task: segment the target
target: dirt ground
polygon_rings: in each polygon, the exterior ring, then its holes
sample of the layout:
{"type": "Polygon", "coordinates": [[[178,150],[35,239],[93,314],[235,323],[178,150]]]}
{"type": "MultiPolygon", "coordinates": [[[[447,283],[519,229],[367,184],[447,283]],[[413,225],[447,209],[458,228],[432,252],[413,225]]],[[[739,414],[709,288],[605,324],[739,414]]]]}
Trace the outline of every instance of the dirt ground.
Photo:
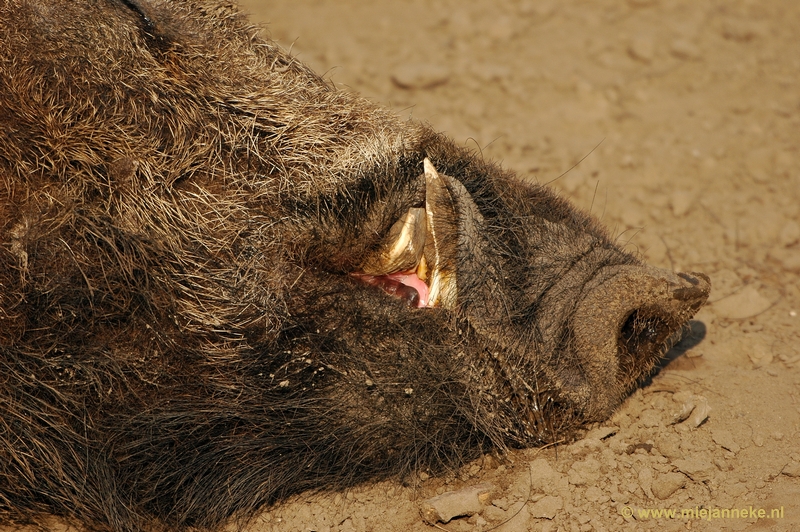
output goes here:
{"type": "Polygon", "coordinates": [[[420,119],[532,180],[547,183],[602,219],[628,248],[640,253],[653,265],[709,274],[714,286],[710,301],[693,322],[694,335],[649,384],[633,394],[612,418],[573,444],[517,453],[502,460],[487,457],[446,478],[419,478],[416,486],[382,483],[335,494],[299,496],[266,512],[251,531],[474,531],[733,530],[799,530],[800,522],[800,100],[800,3],[793,0],[730,0],[528,1],[518,0],[365,2],[352,0],[248,0],[243,5],[273,38],[345,90],[352,89],[405,115],[420,119]],[[432,526],[423,523],[419,509],[430,496],[487,482],[495,487],[481,513],[432,526]],[[675,518],[645,512],[676,509],[675,518]]]}

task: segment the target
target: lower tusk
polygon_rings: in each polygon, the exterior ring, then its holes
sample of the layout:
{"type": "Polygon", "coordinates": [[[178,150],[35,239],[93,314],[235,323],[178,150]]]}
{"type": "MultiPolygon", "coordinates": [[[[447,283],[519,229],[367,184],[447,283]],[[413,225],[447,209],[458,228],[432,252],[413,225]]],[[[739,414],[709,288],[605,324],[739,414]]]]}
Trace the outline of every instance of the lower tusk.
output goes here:
{"type": "Polygon", "coordinates": [[[390,228],[388,237],[379,252],[363,264],[361,270],[364,273],[372,275],[382,275],[394,273],[400,271],[407,271],[416,269],[422,256],[426,239],[426,223],[425,208],[411,208],[390,228]]]}

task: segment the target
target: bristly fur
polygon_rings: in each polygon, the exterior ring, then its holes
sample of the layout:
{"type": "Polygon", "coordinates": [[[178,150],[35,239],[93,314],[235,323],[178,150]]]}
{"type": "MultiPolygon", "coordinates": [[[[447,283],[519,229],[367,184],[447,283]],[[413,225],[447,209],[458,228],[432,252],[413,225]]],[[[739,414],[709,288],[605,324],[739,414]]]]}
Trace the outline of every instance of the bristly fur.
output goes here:
{"type": "Polygon", "coordinates": [[[431,130],[330,85],[248,25],[232,4],[210,0],[0,0],[0,520],[29,521],[51,513],[97,531],[216,529],[232,517],[246,520],[265,505],[302,490],[342,487],[366,480],[455,467],[487,450],[540,444],[609,414],[640,377],[652,369],[664,340],[698,308],[697,301],[670,306],[673,277],[653,273],[614,245],[599,225],[545,188],[524,183],[431,130]],[[426,198],[421,164],[425,157],[464,186],[471,198],[458,207],[477,227],[458,236],[458,308],[414,309],[376,289],[356,283],[351,277],[403,213],[426,198]],[[588,349],[596,337],[608,338],[603,351],[588,349]],[[640,294],[634,302],[620,299],[628,292],[640,294]]]}

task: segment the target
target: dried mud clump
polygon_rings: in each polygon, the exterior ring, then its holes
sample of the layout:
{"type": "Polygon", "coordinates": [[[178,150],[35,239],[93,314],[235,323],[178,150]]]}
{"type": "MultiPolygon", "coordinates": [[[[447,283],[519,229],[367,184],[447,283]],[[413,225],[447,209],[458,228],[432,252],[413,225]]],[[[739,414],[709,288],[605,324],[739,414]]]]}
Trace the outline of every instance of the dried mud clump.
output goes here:
{"type": "Polygon", "coordinates": [[[487,450],[538,445],[562,437],[581,424],[606,418],[658,359],[667,343],[704,302],[710,289],[707,276],[656,271],[618,248],[598,224],[543,187],[526,184],[419,123],[408,122],[350,93],[339,91],[258,34],[229,3],[208,1],[109,0],[4,0],[0,5],[0,339],[0,518],[26,523],[50,513],[97,530],[216,528],[232,517],[246,519],[264,505],[301,490],[339,487],[427,468],[437,472],[487,450]]]}

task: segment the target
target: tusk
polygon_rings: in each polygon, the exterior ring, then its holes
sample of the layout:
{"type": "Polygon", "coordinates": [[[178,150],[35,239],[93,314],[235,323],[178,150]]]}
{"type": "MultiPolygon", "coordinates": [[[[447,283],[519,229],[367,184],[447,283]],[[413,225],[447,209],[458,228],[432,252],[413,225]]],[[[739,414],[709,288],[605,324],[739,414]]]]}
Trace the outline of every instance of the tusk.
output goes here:
{"type": "Polygon", "coordinates": [[[427,270],[426,275],[429,279],[429,306],[439,306],[452,309],[456,304],[457,292],[455,262],[457,255],[458,215],[452,195],[444,181],[428,158],[424,158],[424,171],[426,182],[426,196],[425,211],[427,219],[427,236],[424,249],[424,257],[427,270]]]}
{"type": "Polygon", "coordinates": [[[390,229],[386,241],[381,250],[362,266],[361,271],[369,275],[383,275],[416,269],[422,257],[426,238],[426,225],[425,208],[410,208],[390,229]]]}
{"type": "Polygon", "coordinates": [[[439,174],[429,159],[424,158],[424,173],[426,189],[424,208],[411,208],[391,226],[387,235],[377,252],[369,256],[361,266],[360,271],[354,274],[368,284],[378,286],[388,293],[397,295],[397,282],[418,291],[419,306],[454,308],[457,300],[456,263],[458,255],[459,225],[462,221],[457,206],[462,195],[469,196],[461,183],[448,176],[439,174]],[[399,278],[384,279],[401,273],[407,274],[399,278]],[[417,279],[417,283],[406,281],[417,279]]]}

